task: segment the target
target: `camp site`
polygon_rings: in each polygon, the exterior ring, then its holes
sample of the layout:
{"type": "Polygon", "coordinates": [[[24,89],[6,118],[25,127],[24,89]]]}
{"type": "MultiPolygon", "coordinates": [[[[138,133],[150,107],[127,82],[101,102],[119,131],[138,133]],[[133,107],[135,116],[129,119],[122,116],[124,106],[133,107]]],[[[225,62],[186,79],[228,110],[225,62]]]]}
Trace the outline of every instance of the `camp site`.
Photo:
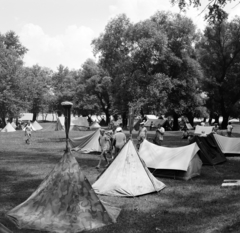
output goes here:
{"type": "Polygon", "coordinates": [[[240,14],[239,0],[124,0],[66,1],[62,0],[40,1],[13,1],[1,1],[0,18],[0,233],[200,233],[240,233],[240,14]]]}

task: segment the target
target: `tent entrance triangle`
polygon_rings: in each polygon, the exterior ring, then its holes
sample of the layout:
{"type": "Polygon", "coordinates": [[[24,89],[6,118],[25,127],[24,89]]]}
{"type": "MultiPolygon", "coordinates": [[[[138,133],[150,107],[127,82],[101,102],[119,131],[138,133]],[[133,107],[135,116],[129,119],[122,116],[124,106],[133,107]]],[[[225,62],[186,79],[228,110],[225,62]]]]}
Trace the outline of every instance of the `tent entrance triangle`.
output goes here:
{"type": "Polygon", "coordinates": [[[153,192],[162,190],[165,186],[162,182],[158,180],[149,172],[147,168],[143,162],[140,158],[133,144],[132,140],[128,140],[128,141],[124,146],[117,156],[106,170],[104,171],[93,185],[95,192],[99,194],[114,196],[137,196],[142,195],[153,192]]]}

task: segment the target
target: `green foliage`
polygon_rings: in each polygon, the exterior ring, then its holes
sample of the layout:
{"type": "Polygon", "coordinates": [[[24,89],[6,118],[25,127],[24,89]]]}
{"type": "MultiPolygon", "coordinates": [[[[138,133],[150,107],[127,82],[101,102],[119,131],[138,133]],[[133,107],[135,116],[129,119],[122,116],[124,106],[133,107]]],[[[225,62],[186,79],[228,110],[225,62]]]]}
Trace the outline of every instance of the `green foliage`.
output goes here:
{"type": "Polygon", "coordinates": [[[23,100],[20,86],[21,82],[20,76],[22,71],[22,62],[21,57],[26,51],[24,47],[20,43],[17,36],[12,32],[10,32],[5,35],[0,35],[0,116],[5,123],[5,117],[11,118],[18,115],[20,111],[25,105],[23,100]]]}
{"type": "Polygon", "coordinates": [[[240,100],[240,92],[239,88],[240,84],[240,77],[239,79],[240,70],[239,66],[240,62],[240,18],[236,18],[230,22],[226,21],[215,25],[209,25],[205,30],[202,38],[197,47],[199,54],[199,61],[200,61],[205,73],[205,78],[203,81],[203,88],[208,94],[209,98],[207,101],[207,106],[212,113],[216,113],[223,116],[226,124],[227,118],[231,115],[235,105],[240,100]]]}

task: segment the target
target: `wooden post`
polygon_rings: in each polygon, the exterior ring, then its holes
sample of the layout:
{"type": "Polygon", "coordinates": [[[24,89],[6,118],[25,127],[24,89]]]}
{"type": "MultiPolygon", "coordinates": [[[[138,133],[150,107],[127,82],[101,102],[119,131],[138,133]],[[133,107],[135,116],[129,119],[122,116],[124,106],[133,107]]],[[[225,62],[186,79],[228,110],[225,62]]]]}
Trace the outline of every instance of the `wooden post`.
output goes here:
{"type": "Polygon", "coordinates": [[[71,120],[71,108],[73,104],[70,102],[64,101],[66,102],[62,102],[61,104],[65,110],[64,114],[65,118],[65,125],[66,141],[66,151],[69,151],[69,135],[68,137],[69,133],[70,126],[71,120]]]}

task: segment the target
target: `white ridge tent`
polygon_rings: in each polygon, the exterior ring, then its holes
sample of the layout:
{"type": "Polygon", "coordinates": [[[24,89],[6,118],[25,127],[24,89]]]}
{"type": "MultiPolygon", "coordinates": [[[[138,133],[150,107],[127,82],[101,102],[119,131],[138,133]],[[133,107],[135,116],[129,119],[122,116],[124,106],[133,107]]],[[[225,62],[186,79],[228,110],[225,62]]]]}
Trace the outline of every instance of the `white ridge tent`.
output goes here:
{"type": "Polygon", "coordinates": [[[110,165],[100,176],[92,186],[94,190],[97,194],[100,194],[112,196],[125,196],[132,197],[159,191],[163,189],[166,186],[162,182],[156,179],[150,172],[138,154],[131,140],[129,140],[124,146],[120,152],[110,165]]]}
{"type": "Polygon", "coordinates": [[[41,130],[44,128],[36,121],[34,121],[32,125],[33,125],[33,127],[37,130],[41,130]]]}
{"type": "Polygon", "coordinates": [[[12,125],[14,129],[16,129],[16,125],[13,121],[11,124],[12,125]]]}
{"type": "Polygon", "coordinates": [[[101,152],[101,148],[99,143],[100,131],[99,129],[95,131],[95,132],[88,135],[72,139],[69,139],[69,142],[71,147],[73,151],[78,151],[82,153],[100,152],[101,152]]]}
{"type": "Polygon", "coordinates": [[[212,126],[201,126],[197,125],[194,132],[195,135],[199,135],[204,131],[206,135],[207,133],[207,135],[211,133],[212,133],[212,131],[214,127],[212,126]]]}
{"type": "Polygon", "coordinates": [[[12,126],[10,122],[8,122],[6,126],[0,131],[3,132],[12,132],[16,131],[13,126],[12,126]]]}
{"type": "Polygon", "coordinates": [[[154,169],[154,175],[159,176],[169,177],[187,180],[193,177],[200,175],[201,168],[202,166],[202,162],[199,157],[197,153],[199,150],[198,144],[194,143],[187,146],[174,148],[169,148],[156,145],[146,140],[144,140],[141,144],[139,151],[139,154],[144,161],[148,168],[154,169]]]}
{"type": "Polygon", "coordinates": [[[239,138],[227,137],[216,134],[214,134],[214,137],[223,154],[234,155],[240,155],[240,142],[239,138]]]}

